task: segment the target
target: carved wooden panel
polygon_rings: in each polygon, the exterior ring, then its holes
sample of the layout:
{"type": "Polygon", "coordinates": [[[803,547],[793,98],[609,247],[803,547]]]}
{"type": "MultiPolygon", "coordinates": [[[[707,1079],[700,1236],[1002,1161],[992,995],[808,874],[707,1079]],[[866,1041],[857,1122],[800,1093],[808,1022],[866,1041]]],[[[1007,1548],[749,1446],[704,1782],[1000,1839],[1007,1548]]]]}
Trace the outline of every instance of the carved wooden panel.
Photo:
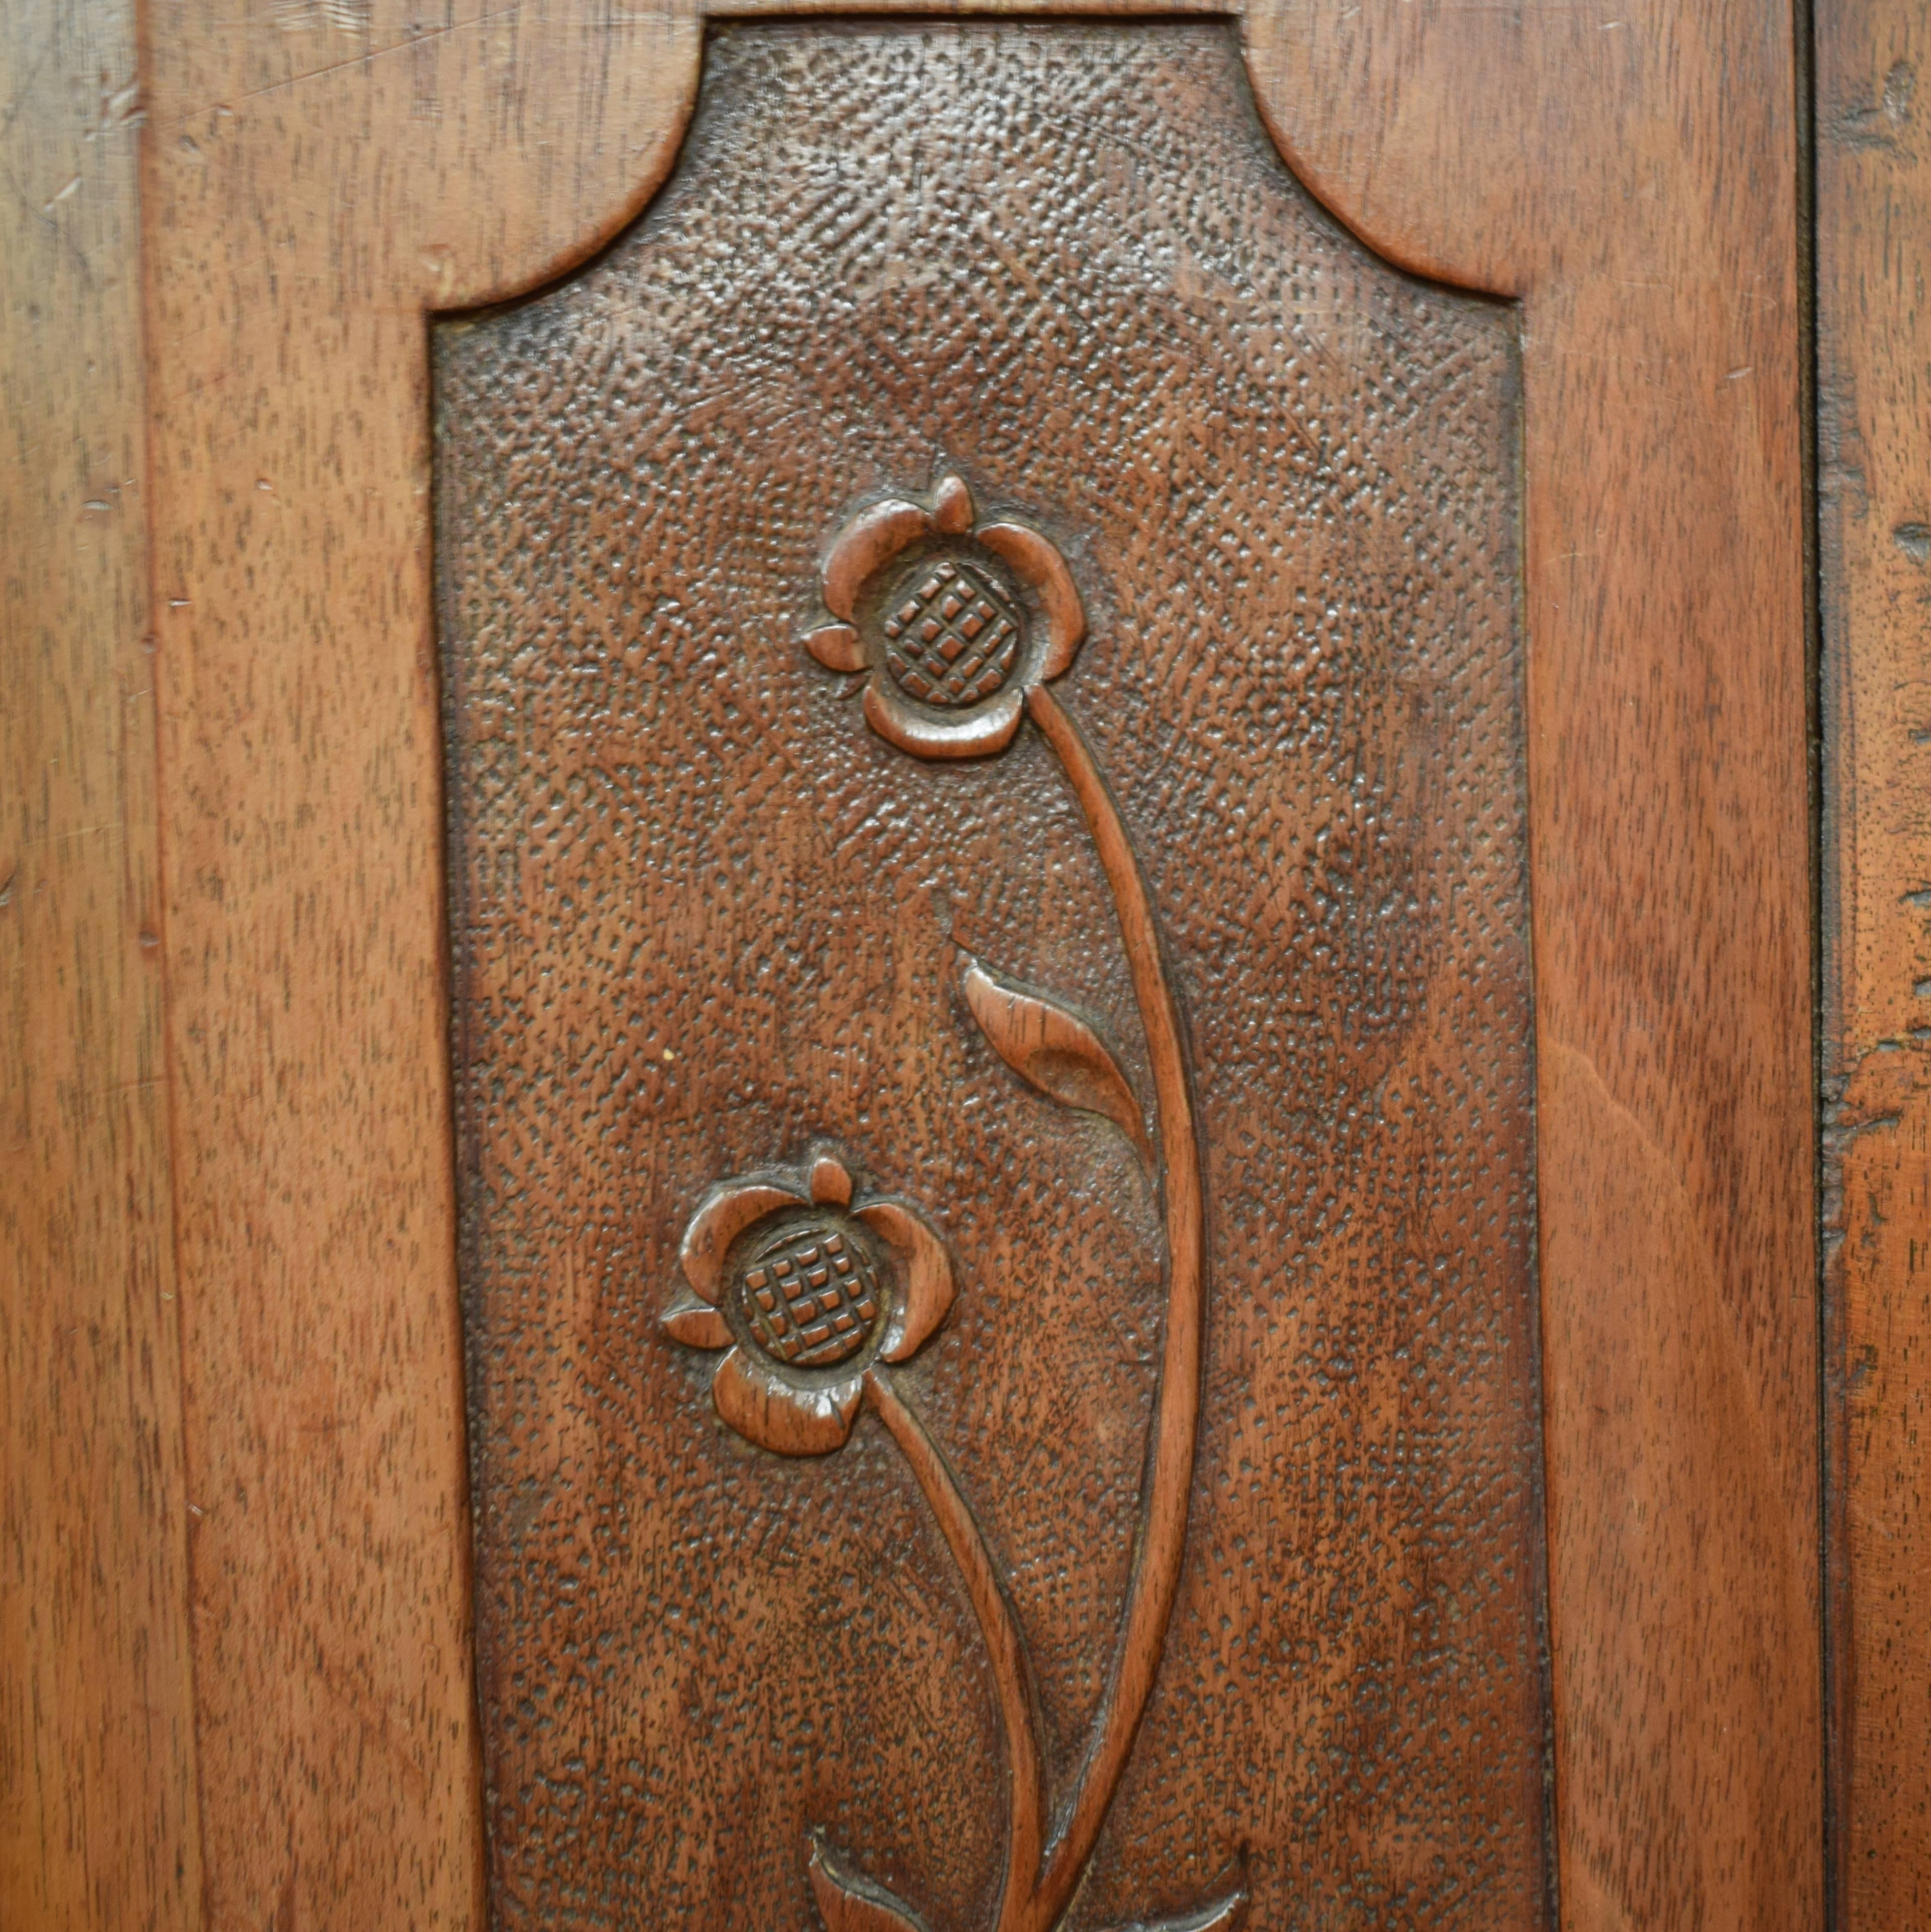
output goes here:
{"type": "Polygon", "coordinates": [[[1511,310],[1404,278],[1339,229],[1292,180],[1255,116],[1233,31],[1219,24],[732,26],[712,37],[699,108],[673,178],[632,232],[558,289],[438,331],[436,435],[478,1664],[493,1913],[502,1924],[1045,1930],[1051,1925],[1540,1927],[1550,1915],[1536,1342],[1516,338],[1511,310]]]}

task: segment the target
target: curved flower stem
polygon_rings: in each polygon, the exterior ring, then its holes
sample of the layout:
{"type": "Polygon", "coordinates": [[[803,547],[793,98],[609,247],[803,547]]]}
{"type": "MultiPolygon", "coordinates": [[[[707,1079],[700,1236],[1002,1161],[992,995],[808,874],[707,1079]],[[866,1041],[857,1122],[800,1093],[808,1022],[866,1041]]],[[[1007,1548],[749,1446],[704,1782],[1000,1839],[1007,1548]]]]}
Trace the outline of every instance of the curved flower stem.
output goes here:
{"type": "Polygon", "coordinates": [[[950,1468],[914,1413],[900,1400],[883,1366],[877,1365],[865,1377],[867,1398],[903,1452],[961,1570],[981,1629],[997,1686],[1006,1752],[1010,1804],[1006,1865],[998,1923],[1003,1927],[1030,1903],[1044,1838],[1043,1790],[1033,1710],[1021,1639],[991,1556],[950,1468]]]}
{"type": "Polygon", "coordinates": [[[1059,758],[1088,823],[1114,900],[1151,1062],[1162,1160],[1168,1291],[1162,1366],[1136,1562],[1107,1692],[1073,1801],[1023,1914],[1010,1922],[1002,1911],[1000,1932],[1050,1932],[1078,1886],[1129,1754],[1157,1668],[1181,1570],[1199,1411],[1205,1264],[1202,1187],[1198,1145],[1177,1004],[1165,974],[1154,914],[1131,842],[1102,774],[1075,723],[1043,686],[1028,692],[1028,711],[1059,758]]]}

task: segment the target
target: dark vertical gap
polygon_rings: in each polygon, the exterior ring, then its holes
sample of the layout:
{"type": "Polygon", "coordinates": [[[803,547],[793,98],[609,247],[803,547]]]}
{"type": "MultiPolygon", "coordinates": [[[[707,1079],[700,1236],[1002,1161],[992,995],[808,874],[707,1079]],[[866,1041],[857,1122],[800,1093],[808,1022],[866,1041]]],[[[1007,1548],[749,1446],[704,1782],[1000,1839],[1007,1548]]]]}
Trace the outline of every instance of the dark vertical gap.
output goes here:
{"type": "Polygon", "coordinates": [[[1792,25],[1798,172],[1796,205],[1802,454],[1806,712],[1813,1085],[1813,1204],[1817,1317],[1816,1402],[1822,1740],[1822,1892],[1825,1932],[1840,1932],[1845,1919],[1840,1889],[1843,1727],[1837,1703],[1841,1689],[1835,1647],[1840,1624],[1840,1528],[1834,1500],[1840,1471],[1836,1454],[1837,1311],[1829,1276],[1826,1149],[1827,1038],[1823,730],[1822,522],[1819,470],[1820,370],[1818,261],[1817,58],[1815,0],[1794,0],[1792,25]]]}
{"type": "Polygon", "coordinates": [[[468,880],[463,862],[463,801],[458,721],[461,700],[460,669],[444,608],[442,532],[446,507],[442,428],[441,318],[431,310],[424,320],[429,534],[426,546],[433,638],[430,674],[435,682],[440,740],[435,769],[442,788],[438,967],[444,1000],[449,1100],[448,1155],[452,1187],[459,1376],[457,1415],[464,1486],[454,1526],[466,1600],[468,1660],[473,1746],[469,1769],[476,1804],[476,1859],[472,1888],[486,1928],[497,1922],[490,1871],[490,1803],[478,1604],[477,1557],[482,1543],[477,1517],[482,1495],[480,1435],[471,1410],[473,1394],[481,1384],[475,1358],[480,1345],[468,1297],[474,1279],[474,1202],[478,1180],[468,1069],[471,1059],[467,986],[470,952],[468,880]]]}
{"type": "Polygon", "coordinates": [[[1527,1064],[1531,1127],[1528,1153],[1528,1192],[1531,1225],[1528,1244],[1531,1412],[1534,1418],[1536,1506],[1533,1514],[1534,1562],[1540,1582],[1534,1596],[1542,1717],[1543,1886],[1543,1923],[1553,1932],[1562,1925],[1559,1806],[1561,1771],[1558,1744],[1554,1676],[1552,1537],[1549,1520],[1549,1424],[1543,1312],[1543,1276],[1540,1202],[1540,1035],[1534,883],[1539,839],[1530,795],[1529,748],[1534,725],[1529,713],[1530,637],[1526,571],[1528,513],[1531,488],[1526,430],[1530,400],[1522,365],[1526,301],[1513,299],[1515,387],[1511,452],[1516,483],[1511,571],[1522,743],[1519,778],[1524,832],[1522,888],[1531,1013],[1527,1064]]]}

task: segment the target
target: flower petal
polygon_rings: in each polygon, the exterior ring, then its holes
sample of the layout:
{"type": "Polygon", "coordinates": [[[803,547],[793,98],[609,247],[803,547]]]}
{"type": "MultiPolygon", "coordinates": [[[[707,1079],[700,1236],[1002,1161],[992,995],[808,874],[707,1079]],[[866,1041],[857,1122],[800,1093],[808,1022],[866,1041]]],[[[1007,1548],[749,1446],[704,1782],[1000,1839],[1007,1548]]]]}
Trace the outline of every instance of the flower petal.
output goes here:
{"type": "Polygon", "coordinates": [[[1009,686],[988,704],[961,716],[957,722],[940,722],[910,711],[876,677],[865,687],[863,704],[867,720],[880,735],[901,750],[929,760],[955,760],[986,755],[1003,750],[1015,734],[1024,702],[1022,688],[1016,683],[1009,686]]]}
{"type": "Polygon", "coordinates": [[[971,528],[976,511],[968,487],[956,474],[948,474],[937,484],[934,494],[933,518],[938,530],[949,534],[962,534],[971,528]]]}
{"type": "Polygon", "coordinates": [[[850,674],[865,668],[865,659],[859,634],[851,625],[840,621],[817,627],[802,638],[803,645],[819,662],[829,670],[850,674]]]}
{"type": "Polygon", "coordinates": [[[841,1161],[829,1152],[819,1154],[812,1163],[809,1182],[811,1199],[815,1204],[845,1206],[850,1203],[853,1187],[852,1176],[841,1161]]]}
{"type": "Polygon", "coordinates": [[[681,1244],[680,1259],[687,1280],[701,1300],[715,1306],[720,1291],[720,1278],[724,1259],[733,1241],[754,1221],[780,1208],[805,1204],[796,1192],[761,1182],[731,1181],[712,1190],[689,1223],[681,1244]]]}
{"type": "Polygon", "coordinates": [[[897,1364],[909,1358],[940,1324],[954,1300],[955,1286],[950,1259],[934,1231],[918,1212],[903,1202],[885,1198],[856,1210],[856,1216],[900,1252],[906,1264],[906,1292],[895,1312],[881,1353],[886,1361],[897,1364]]]}
{"type": "Polygon", "coordinates": [[[687,1289],[681,1293],[661,1316],[661,1324],[673,1339],[688,1346],[704,1349],[718,1349],[728,1346],[733,1337],[723,1315],[715,1307],[687,1289]]]}
{"type": "Polygon", "coordinates": [[[1064,560],[1056,548],[1039,532],[1018,522],[1003,521],[983,526],[974,532],[977,539],[1009,563],[1035,590],[1046,613],[1048,634],[1048,646],[1039,675],[1046,680],[1057,676],[1069,668],[1086,631],[1082,602],[1064,560]]]}
{"type": "Polygon", "coordinates": [[[824,566],[821,586],[823,601],[835,617],[850,620],[854,614],[857,594],[866,580],[898,552],[913,542],[934,534],[936,527],[932,515],[921,506],[901,498],[888,498],[861,510],[841,530],[824,566]]]}
{"type": "Polygon", "coordinates": [[[823,1388],[800,1389],[781,1379],[751,1358],[744,1348],[735,1348],[724,1358],[712,1382],[712,1399],[720,1417],[738,1434],[754,1444],[778,1454],[796,1456],[826,1454],[841,1446],[849,1434],[863,1394],[862,1376],[823,1388]]]}

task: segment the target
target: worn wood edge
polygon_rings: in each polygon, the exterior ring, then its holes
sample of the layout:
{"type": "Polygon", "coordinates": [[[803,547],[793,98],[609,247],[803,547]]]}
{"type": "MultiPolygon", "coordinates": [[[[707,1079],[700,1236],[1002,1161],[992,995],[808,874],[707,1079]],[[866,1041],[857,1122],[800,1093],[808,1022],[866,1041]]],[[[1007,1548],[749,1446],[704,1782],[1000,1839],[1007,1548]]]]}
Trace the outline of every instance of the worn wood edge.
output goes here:
{"type": "Polygon", "coordinates": [[[163,1039],[151,639],[148,635],[146,448],[136,148],[141,122],[135,16],[126,0],[26,0],[0,37],[0,158],[12,189],[0,223],[0,258],[7,262],[0,352],[7,446],[0,502],[10,560],[0,590],[0,1918],[25,1928],[184,1930],[201,1924],[201,1860],[190,1653],[180,1381],[163,1039]]]}
{"type": "Polygon", "coordinates": [[[1931,485],[1924,473],[1923,370],[1931,355],[1931,325],[1908,241],[1931,221],[1931,176],[1921,146],[1922,14],[1892,0],[1815,13],[1817,394],[1823,751],[1823,1224],[1829,1348],[1826,1364],[1832,1527],[1828,1585],[1833,1682],[1834,1896],[1842,1932],[1885,1932],[1931,1912],[1931,1730],[1924,1721],[1931,1641],[1921,1602],[1931,1536],[1921,1474],[1931,1394],[1924,1366],[1931,1328],[1919,1246],[1931,1195],[1931,946],[1921,807],[1927,780],[1922,626],[1931,590],[1931,485]]]}

